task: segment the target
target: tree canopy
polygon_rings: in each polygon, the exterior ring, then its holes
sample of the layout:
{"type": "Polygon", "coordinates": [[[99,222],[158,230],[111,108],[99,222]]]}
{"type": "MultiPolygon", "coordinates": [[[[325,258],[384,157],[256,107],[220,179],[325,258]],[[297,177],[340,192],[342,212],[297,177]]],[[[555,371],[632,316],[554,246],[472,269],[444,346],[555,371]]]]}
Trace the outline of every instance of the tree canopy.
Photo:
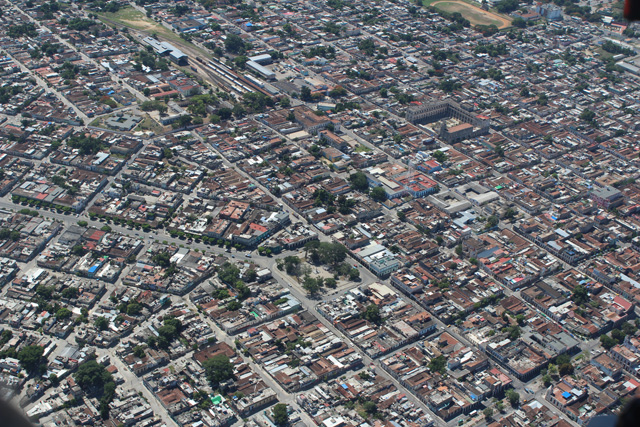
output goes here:
{"type": "Polygon", "coordinates": [[[326,264],[336,268],[341,262],[345,260],[347,253],[347,249],[342,244],[338,243],[318,242],[320,243],[312,242],[313,244],[306,248],[309,252],[309,257],[312,262],[316,264],[326,264]]]}
{"type": "Polygon", "coordinates": [[[78,369],[74,375],[74,378],[77,384],[84,389],[101,388],[107,383],[113,380],[111,374],[106,370],[104,366],[98,363],[94,360],[88,360],[79,366],[78,369]]]}
{"type": "Polygon", "coordinates": [[[25,369],[30,372],[34,372],[38,370],[42,367],[43,361],[43,357],[44,349],[42,346],[34,345],[30,345],[22,348],[17,354],[17,358],[25,369]]]}
{"type": "Polygon", "coordinates": [[[377,186],[372,189],[370,193],[371,198],[375,201],[381,202],[387,199],[387,195],[383,187],[377,186]]]}
{"type": "Polygon", "coordinates": [[[96,396],[100,398],[100,405],[99,409],[102,417],[106,419],[109,417],[109,404],[115,395],[116,385],[111,374],[106,369],[104,366],[91,359],[80,365],[74,376],[76,383],[82,388],[89,391],[96,396]]]}
{"type": "Polygon", "coordinates": [[[369,304],[366,308],[366,310],[362,313],[362,317],[367,320],[373,323],[379,323],[383,320],[382,319],[379,308],[376,304],[369,304]]]}
{"type": "Polygon", "coordinates": [[[239,35],[233,34],[227,34],[226,38],[224,42],[225,48],[228,52],[232,53],[241,54],[246,53],[247,47],[243,39],[239,35]]]}
{"type": "Polygon", "coordinates": [[[431,360],[428,366],[431,371],[434,372],[438,372],[442,374],[446,371],[446,359],[443,355],[439,355],[431,360]]]}
{"type": "Polygon", "coordinates": [[[505,393],[506,396],[512,406],[517,406],[520,400],[520,396],[519,393],[518,393],[512,389],[508,389],[505,393]]]}
{"type": "Polygon", "coordinates": [[[204,361],[203,366],[208,380],[216,387],[218,384],[234,377],[234,366],[230,361],[228,356],[221,354],[208,359],[204,361]]]}
{"type": "Polygon", "coordinates": [[[576,304],[581,305],[582,305],[588,302],[589,298],[588,290],[587,290],[585,286],[579,284],[575,286],[573,290],[572,299],[576,304]]]}
{"type": "Polygon", "coordinates": [[[349,178],[353,189],[360,191],[365,191],[367,190],[369,186],[368,181],[366,175],[362,172],[357,172],[349,176],[349,178]]]}
{"type": "Polygon", "coordinates": [[[98,330],[103,331],[107,329],[109,325],[109,321],[104,317],[97,317],[94,323],[95,326],[98,330]]]}
{"type": "Polygon", "coordinates": [[[100,139],[85,135],[74,135],[68,140],[67,145],[72,148],[78,149],[81,155],[95,154],[102,149],[102,143],[100,139]]]}
{"type": "Polygon", "coordinates": [[[277,403],[273,408],[272,415],[273,413],[273,420],[276,425],[280,427],[288,425],[289,421],[289,417],[287,407],[287,405],[283,403],[277,403]]]}

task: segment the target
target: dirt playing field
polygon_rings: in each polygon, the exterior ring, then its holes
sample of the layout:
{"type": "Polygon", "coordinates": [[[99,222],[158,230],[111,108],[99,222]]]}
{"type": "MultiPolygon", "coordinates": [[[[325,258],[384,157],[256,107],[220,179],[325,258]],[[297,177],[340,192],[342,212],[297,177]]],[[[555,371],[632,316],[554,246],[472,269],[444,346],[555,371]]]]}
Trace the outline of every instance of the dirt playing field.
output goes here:
{"type": "Polygon", "coordinates": [[[492,12],[483,10],[480,8],[465,2],[456,0],[439,0],[429,4],[439,9],[451,13],[458,12],[473,25],[494,25],[499,29],[507,28],[511,25],[511,21],[507,18],[499,15],[492,12]]]}

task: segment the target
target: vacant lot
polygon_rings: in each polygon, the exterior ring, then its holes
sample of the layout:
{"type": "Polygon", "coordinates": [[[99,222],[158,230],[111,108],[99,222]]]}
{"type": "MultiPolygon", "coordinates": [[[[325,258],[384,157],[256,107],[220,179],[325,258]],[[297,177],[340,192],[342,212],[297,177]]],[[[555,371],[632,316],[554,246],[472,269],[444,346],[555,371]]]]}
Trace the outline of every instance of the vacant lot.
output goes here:
{"type": "Polygon", "coordinates": [[[145,14],[131,7],[126,7],[114,13],[107,13],[105,12],[98,14],[99,18],[108,25],[113,23],[133,29],[145,32],[149,34],[156,33],[159,37],[164,38],[170,41],[182,43],[187,43],[182,39],[178,35],[162,25],[149,18],[147,18],[145,14]]]}
{"type": "Polygon", "coordinates": [[[142,131],[141,132],[149,131],[153,132],[157,135],[164,132],[164,127],[153,119],[149,114],[145,114],[144,118],[137,126],[132,132],[142,131]]]}
{"type": "Polygon", "coordinates": [[[479,25],[495,25],[498,29],[508,28],[511,24],[511,20],[508,18],[495,13],[483,10],[481,8],[466,2],[459,0],[437,0],[435,1],[427,1],[426,4],[442,11],[452,13],[458,12],[474,26],[479,25]]]}

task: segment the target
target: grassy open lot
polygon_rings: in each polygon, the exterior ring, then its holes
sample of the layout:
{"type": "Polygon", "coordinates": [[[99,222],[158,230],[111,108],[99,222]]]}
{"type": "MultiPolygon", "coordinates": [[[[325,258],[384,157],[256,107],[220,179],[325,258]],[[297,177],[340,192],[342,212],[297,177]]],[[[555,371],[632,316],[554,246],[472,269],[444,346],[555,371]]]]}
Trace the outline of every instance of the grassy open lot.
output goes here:
{"type": "Polygon", "coordinates": [[[177,34],[160,24],[149,18],[143,13],[131,7],[126,7],[114,13],[102,12],[98,14],[99,19],[106,24],[113,26],[112,22],[132,29],[144,31],[150,34],[155,33],[160,37],[169,41],[183,44],[187,43],[191,46],[196,47],[183,39],[177,34]]]}
{"type": "Polygon", "coordinates": [[[597,46],[597,47],[590,49],[590,52],[597,54],[598,54],[600,59],[604,60],[608,60],[614,57],[615,55],[611,53],[604,50],[601,46],[597,46]]]}
{"type": "Polygon", "coordinates": [[[143,119],[133,130],[133,132],[140,131],[153,131],[156,135],[160,134],[164,132],[164,127],[153,119],[146,113],[143,119]]]}
{"type": "Polygon", "coordinates": [[[494,25],[500,29],[506,28],[511,25],[511,19],[507,17],[494,12],[484,10],[475,4],[469,1],[459,0],[423,0],[423,4],[426,6],[432,6],[444,12],[453,13],[458,12],[474,26],[479,25],[494,25]]]}

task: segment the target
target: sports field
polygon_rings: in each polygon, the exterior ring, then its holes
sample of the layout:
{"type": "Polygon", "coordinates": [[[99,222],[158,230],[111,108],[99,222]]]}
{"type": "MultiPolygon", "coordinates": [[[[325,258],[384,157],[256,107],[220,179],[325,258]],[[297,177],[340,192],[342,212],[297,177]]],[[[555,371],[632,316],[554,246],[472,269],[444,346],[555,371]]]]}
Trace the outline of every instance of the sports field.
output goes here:
{"type": "Polygon", "coordinates": [[[511,20],[506,17],[490,11],[486,11],[477,6],[461,0],[425,0],[425,5],[432,6],[445,12],[453,13],[458,12],[474,26],[481,25],[494,25],[499,29],[508,28],[511,24],[511,20]]]}

